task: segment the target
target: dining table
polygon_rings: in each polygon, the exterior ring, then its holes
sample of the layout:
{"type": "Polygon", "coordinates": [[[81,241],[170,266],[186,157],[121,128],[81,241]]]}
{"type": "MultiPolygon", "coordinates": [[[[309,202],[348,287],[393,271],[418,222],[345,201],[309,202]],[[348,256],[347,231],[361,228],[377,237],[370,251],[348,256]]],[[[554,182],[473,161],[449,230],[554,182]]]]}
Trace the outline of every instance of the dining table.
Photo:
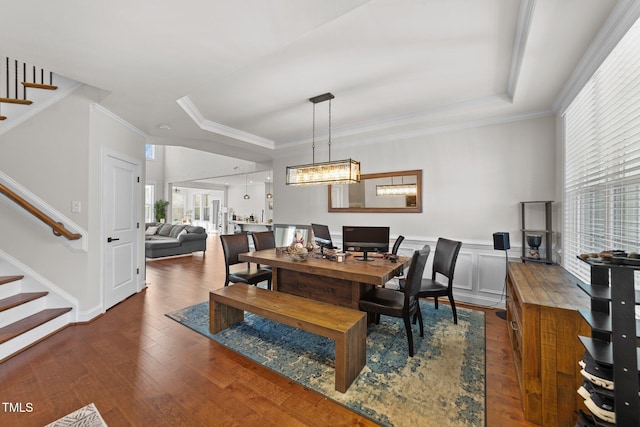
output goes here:
{"type": "Polygon", "coordinates": [[[316,252],[310,253],[306,260],[294,260],[287,252],[277,248],[239,254],[239,260],[268,266],[272,269],[272,290],[296,295],[342,306],[358,309],[358,301],[369,290],[376,286],[382,286],[409,266],[411,258],[399,255],[395,261],[379,254],[369,254],[370,261],[361,261],[353,254],[347,254],[343,262],[335,261],[316,252]]]}

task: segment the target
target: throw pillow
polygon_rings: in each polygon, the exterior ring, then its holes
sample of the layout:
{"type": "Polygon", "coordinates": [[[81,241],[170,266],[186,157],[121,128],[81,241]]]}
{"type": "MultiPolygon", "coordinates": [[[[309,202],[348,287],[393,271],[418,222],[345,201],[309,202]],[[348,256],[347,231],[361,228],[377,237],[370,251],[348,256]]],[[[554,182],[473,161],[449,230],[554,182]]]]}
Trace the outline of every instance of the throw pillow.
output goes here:
{"type": "Polygon", "coordinates": [[[181,238],[179,237],[185,234],[187,234],[187,230],[185,229],[184,229],[178,234],[177,238],[181,238]]]}
{"type": "Polygon", "coordinates": [[[185,225],[174,225],[171,230],[169,237],[176,238],[177,238],[181,231],[183,231],[185,227],[185,225]]]}
{"type": "Polygon", "coordinates": [[[159,229],[157,233],[159,235],[168,237],[173,227],[173,225],[171,224],[163,224],[159,229]]]}
{"type": "Polygon", "coordinates": [[[158,227],[154,226],[149,226],[145,231],[145,235],[153,235],[157,233],[158,227]]]}

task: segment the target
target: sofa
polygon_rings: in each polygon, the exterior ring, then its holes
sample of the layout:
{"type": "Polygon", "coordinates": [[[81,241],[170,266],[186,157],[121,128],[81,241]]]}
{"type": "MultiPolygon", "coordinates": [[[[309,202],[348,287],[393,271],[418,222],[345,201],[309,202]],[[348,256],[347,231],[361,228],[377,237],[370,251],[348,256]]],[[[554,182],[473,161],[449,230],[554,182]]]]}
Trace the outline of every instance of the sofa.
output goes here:
{"type": "Polygon", "coordinates": [[[188,254],[199,251],[206,251],[206,243],[207,235],[206,230],[202,227],[182,224],[146,223],[145,234],[145,256],[148,258],[154,258],[188,254]]]}

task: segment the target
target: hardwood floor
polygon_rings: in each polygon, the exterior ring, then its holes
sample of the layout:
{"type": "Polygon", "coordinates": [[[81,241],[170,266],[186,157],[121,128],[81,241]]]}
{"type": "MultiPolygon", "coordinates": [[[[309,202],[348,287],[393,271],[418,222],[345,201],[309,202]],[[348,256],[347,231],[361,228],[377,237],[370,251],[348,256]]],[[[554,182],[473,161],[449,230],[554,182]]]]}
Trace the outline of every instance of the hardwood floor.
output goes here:
{"type": "MultiPolygon", "coordinates": [[[[242,357],[168,318],[164,314],[206,300],[209,290],[223,286],[224,264],[218,237],[211,235],[206,254],[152,261],[147,264],[148,288],[115,306],[104,315],[88,324],[68,327],[45,341],[0,364],[0,426],[42,426],[91,402],[95,404],[109,426],[299,426],[375,425],[366,419],[242,357]]],[[[486,310],[486,352],[487,426],[534,426],[524,420],[505,322],[494,314],[495,310],[486,310]]]]}

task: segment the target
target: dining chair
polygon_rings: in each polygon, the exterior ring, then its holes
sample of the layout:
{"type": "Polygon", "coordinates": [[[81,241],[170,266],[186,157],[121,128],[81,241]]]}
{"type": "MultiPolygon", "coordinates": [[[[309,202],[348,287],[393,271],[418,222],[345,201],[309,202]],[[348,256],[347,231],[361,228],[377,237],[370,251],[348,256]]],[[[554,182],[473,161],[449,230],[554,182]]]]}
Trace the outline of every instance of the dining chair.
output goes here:
{"type": "MultiPolygon", "coordinates": [[[[444,238],[439,238],[437,242],[433,260],[432,277],[422,279],[420,288],[418,294],[418,298],[428,298],[433,297],[435,300],[435,308],[438,309],[438,298],[442,296],[448,297],[453,313],[454,324],[457,324],[457,313],[453,293],[453,281],[456,262],[463,242],[451,240],[444,238]],[[448,279],[444,282],[437,280],[438,273],[448,279]]],[[[402,288],[402,279],[399,286],[402,288]]],[[[414,324],[416,319],[414,315],[414,324]]]]}
{"type": "Polygon", "coordinates": [[[266,280],[268,289],[271,289],[272,274],[271,270],[257,266],[252,267],[251,263],[247,262],[247,266],[245,270],[234,271],[230,271],[230,266],[243,263],[238,258],[239,254],[250,252],[247,234],[230,234],[228,235],[220,235],[222,245],[224,254],[226,273],[224,286],[228,286],[230,282],[233,283],[245,283],[255,285],[266,280]]]}
{"type": "MultiPolygon", "coordinates": [[[[401,244],[404,240],[406,238],[402,235],[399,235],[394,243],[393,247],[392,248],[392,255],[396,255],[397,256],[401,244]]],[[[396,273],[396,277],[400,277],[404,276],[404,269],[397,274],[396,273]]]]}
{"type": "Polygon", "coordinates": [[[393,245],[391,253],[394,255],[397,255],[398,253],[399,248],[401,244],[405,238],[403,235],[399,235],[393,245]]]}
{"type": "MultiPolygon", "coordinates": [[[[404,268],[403,270],[395,274],[394,278],[391,279],[381,286],[387,288],[396,288],[397,290],[398,285],[397,280],[398,282],[398,277],[404,277],[404,268]]],[[[398,255],[398,251],[401,244],[405,238],[403,235],[399,235],[393,245],[391,253],[393,255],[398,255]]]]}
{"type": "Polygon", "coordinates": [[[275,237],[273,231],[263,231],[261,232],[253,232],[252,234],[255,250],[258,251],[266,249],[271,249],[276,247],[275,242],[275,237]]]}
{"type": "Polygon", "coordinates": [[[417,296],[420,286],[422,277],[430,250],[430,246],[426,245],[420,250],[414,251],[406,277],[404,280],[405,286],[403,292],[398,292],[397,290],[375,287],[363,295],[359,301],[358,306],[361,311],[372,313],[375,317],[377,324],[381,315],[385,315],[403,319],[407,336],[409,348],[409,356],[413,357],[414,353],[414,347],[411,323],[411,316],[417,316],[420,328],[420,337],[424,336],[424,329],[417,296]]]}
{"type": "MultiPolygon", "coordinates": [[[[275,236],[273,231],[264,231],[262,232],[253,232],[252,235],[255,250],[258,251],[268,249],[272,249],[276,247],[275,240],[275,236]]],[[[265,266],[263,268],[271,271],[271,267],[265,266]]],[[[262,268],[260,264],[257,264],[258,268],[262,268]]]]}

